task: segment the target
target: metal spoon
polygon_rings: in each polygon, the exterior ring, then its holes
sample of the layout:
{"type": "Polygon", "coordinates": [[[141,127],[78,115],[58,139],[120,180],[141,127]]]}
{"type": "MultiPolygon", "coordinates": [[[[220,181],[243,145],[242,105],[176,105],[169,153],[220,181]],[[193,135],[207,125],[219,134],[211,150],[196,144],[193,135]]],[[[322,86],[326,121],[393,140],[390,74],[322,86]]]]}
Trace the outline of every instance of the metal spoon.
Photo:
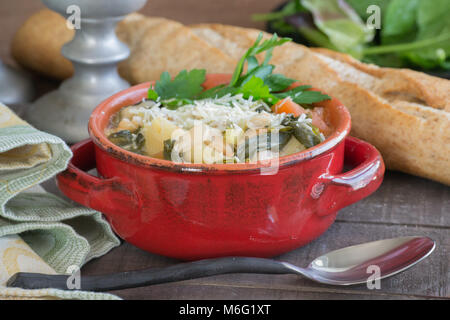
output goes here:
{"type": "MultiPolygon", "coordinates": [[[[359,284],[367,282],[372,273],[368,272],[368,266],[376,266],[380,272],[379,279],[385,278],[403,271],[429,256],[436,246],[435,242],[427,237],[410,236],[376,241],[348,247],[330,252],[313,260],[307,268],[301,268],[286,262],[282,262],[270,259],[246,257],[230,257],[201,260],[183,263],[161,268],[155,268],[104,275],[92,276],[81,276],[81,290],[94,291],[109,291],[191,279],[229,273],[289,274],[298,274],[317,282],[332,285],[348,285],[359,284]]],[[[67,285],[70,275],[49,275],[33,273],[17,273],[10,278],[7,283],[7,287],[18,287],[27,289],[54,288],[67,290],[67,285]]]]}

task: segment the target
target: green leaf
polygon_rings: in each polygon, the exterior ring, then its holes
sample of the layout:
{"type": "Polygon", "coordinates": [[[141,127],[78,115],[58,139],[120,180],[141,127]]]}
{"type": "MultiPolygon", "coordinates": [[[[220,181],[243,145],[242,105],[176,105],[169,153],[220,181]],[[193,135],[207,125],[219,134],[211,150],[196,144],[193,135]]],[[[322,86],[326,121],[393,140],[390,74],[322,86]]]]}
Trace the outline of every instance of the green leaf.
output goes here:
{"type": "Polygon", "coordinates": [[[274,94],[275,95],[281,99],[289,96],[293,98],[297,95],[301,94],[301,93],[307,89],[309,89],[312,87],[309,85],[301,85],[303,86],[298,86],[294,88],[291,90],[274,94]]]}
{"type": "Polygon", "coordinates": [[[282,91],[288,88],[291,84],[295,82],[295,80],[293,79],[288,78],[283,75],[279,74],[271,74],[267,76],[266,76],[264,80],[264,84],[268,86],[271,92],[275,92],[282,91]]]}
{"type": "Polygon", "coordinates": [[[331,50],[338,51],[340,50],[330,41],[330,40],[326,34],[319,30],[318,29],[305,26],[306,27],[302,27],[298,28],[298,31],[303,37],[316,46],[327,48],[331,50]]]}
{"type": "Polygon", "coordinates": [[[367,12],[367,8],[372,5],[375,5],[379,7],[381,12],[382,20],[383,21],[384,20],[384,16],[388,6],[391,2],[393,0],[346,0],[346,1],[355,11],[363,20],[366,20],[372,13],[367,12]]]}
{"type": "Polygon", "coordinates": [[[195,97],[196,99],[219,98],[224,96],[228,94],[235,95],[238,90],[238,88],[233,87],[229,87],[225,85],[221,85],[217,86],[202,92],[195,97]]]}
{"type": "Polygon", "coordinates": [[[256,77],[260,78],[263,80],[273,72],[274,66],[272,65],[262,65],[253,69],[252,72],[248,73],[237,82],[238,85],[242,85],[248,82],[251,78],[256,77]]]}
{"type": "Polygon", "coordinates": [[[374,31],[369,29],[355,11],[343,1],[333,0],[302,0],[302,5],[308,9],[312,13],[315,24],[321,31],[327,35],[330,40],[340,51],[352,54],[355,50],[355,48],[364,44],[372,40],[374,36],[374,31]]]}
{"type": "Polygon", "coordinates": [[[192,99],[182,98],[170,98],[172,99],[162,100],[161,99],[161,104],[163,105],[169,109],[174,110],[181,106],[188,104],[192,104],[193,102],[193,100],[192,99]]]}
{"type": "Polygon", "coordinates": [[[293,89],[289,91],[280,93],[275,93],[273,94],[276,98],[281,99],[288,97],[291,97],[293,101],[299,104],[310,104],[322,101],[331,99],[331,97],[320,92],[316,91],[304,91],[307,89],[311,88],[311,86],[303,85],[305,86],[300,86],[293,89]]]}
{"type": "MultiPolygon", "coordinates": [[[[263,37],[263,33],[260,33],[257,38],[255,42],[240,59],[235,69],[231,80],[229,86],[232,87],[236,85],[243,72],[245,62],[250,58],[254,68],[255,59],[249,57],[255,57],[256,55],[265,51],[268,51],[269,57],[271,56],[271,50],[275,47],[279,46],[291,40],[290,38],[280,38],[275,34],[269,39],[261,43],[263,37]]],[[[266,58],[263,65],[268,62],[266,58]]]]}
{"type": "Polygon", "coordinates": [[[416,18],[417,20],[417,8],[420,0],[392,0],[387,8],[381,31],[382,39],[382,43],[398,43],[399,37],[405,38],[405,36],[414,37],[417,31],[416,18]]]}
{"type": "Polygon", "coordinates": [[[243,71],[245,62],[247,58],[254,55],[255,54],[251,54],[254,49],[258,47],[259,44],[262,39],[263,35],[264,34],[260,33],[252,47],[249,48],[246,53],[242,56],[234,70],[229,86],[231,87],[235,85],[241,75],[243,71]]]}
{"type": "Polygon", "coordinates": [[[163,156],[165,160],[171,160],[171,156],[173,148],[175,144],[175,140],[168,139],[163,142],[164,147],[163,152],[163,156]]]}
{"type": "Polygon", "coordinates": [[[331,97],[329,96],[316,91],[305,91],[301,93],[296,95],[293,99],[293,101],[299,104],[310,104],[327,100],[331,99],[331,97]]]}
{"type": "Polygon", "coordinates": [[[247,58],[247,73],[251,72],[252,71],[259,66],[258,60],[253,56],[251,56],[247,58]]]}
{"type": "Polygon", "coordinates": [[[270,92],[270,90],[268,86],[264,84],[264,82],[261,78],[257,77],[252,77],[251,79],[244,84],[238,89],[237,93],[241,93],[243,94],[245,98],[249,98],[251,96],[256,100],[262,99],[265,100],[269,100],[274,97],[273,96],[270,92]]]}
{"type": "Polygon", "coordinates": [[[185,70],[182,71],[172,80],[168,72],[163,72],[161,75],[160,80],[156,82],[154,89],[161,99],[161,100],[165,100],[173,98],[184,99],[184,98],[189,99],[193,97],[203,91],[202,85],[205,80],[206,70],[202,69],[194,69],[189,72],[185,70]]]}
{"type": "Polygon", "coordinates": [[[450,60],[450,19],[447,18],[450,13],[450,1],[446,0],[393,0],[388,8],[384,25],[386,26],[382,31],[382,46],[375,46],[369,47],[363,50],[364,55],[370,55],[369,59],[376,61],[382,61],[390,63],[395,61],[400,62],[406,66],[411,65],[425,69],[441,68],[445,68],[446,62],[450,60]],[[388,59],[381,58],[381,54],[390,58],[388,59]],[[377,54],[380,58],[373,56],[377,54]],[[393,55],[397,55],[395,60],[393,55]]]}
{"type": "Polygon", "coordinates": [[[431,1],[427,0],[420,0],[417,10],[417,21],[419,29],[417,37],[417,41],[427,40],[440,37],[446,37],[447,41],[442,41],[419,50],[415,50],[405,55],[413,64],[429,69],[445,66],[445,60],[450,60],[450,21],[449,17],[450,13],[450,1],[446,0],[435,0],[431,1]]]}
{"type": "Polygon", "coordinates": [[[370,55],[363,57],[362,61],[366,63],[370,63],[385,67],[397,68],[404,67],[405,65],[405,59],[394,53],[393,53],[388,54],[370,55]]]}
{"type": "Polygon", "coordinates": [[[148,99],[156,101],[158,98],[159,97],[157,93],[153,89],[149,88],[148,93],[147,99],[148,97],[148,99]]]}
{"type": "Polygon", "coordinates": [[[317,92],[302,92],[310,86],[304,86],[298,87],[286,93],[281,93],[277,96],[271,92],[282,91],[288,88],[295,80],[287,78],[282,75],[272,73],[275,67],[269,63],[273,49],[290,40],[289,38],[280,38],[275,34],[268,40],[262,41],[263,35],[261,32],[254,43],[239,61],[234,71],[232,79],[229,85],[220,85],[205,91],[202,86],[205,80],[206,71],[195,69],[190,71],[182,70],[173,80],[168,72],[162,73],[159,81],[156,82],[154,89],[149,89],[148,94],[149,99],[159,99],[164,106],[170,109],[175,109],[183,105],[192,103],[195,99],[218,98],[228,94],[234,95],[241,94],[247,99],[251,97],[256,100],[262,100],[269,104],[273,104],[279,101],[280,97],[292,96],[293,100],[300,103],[311,103],[330,98],[317,92]],[[265,58],[260,65],[255,56],[263,52],[266,52],[265,58]],[[243,75],[244,63],[248,63],[247,73],[243,75]]]}

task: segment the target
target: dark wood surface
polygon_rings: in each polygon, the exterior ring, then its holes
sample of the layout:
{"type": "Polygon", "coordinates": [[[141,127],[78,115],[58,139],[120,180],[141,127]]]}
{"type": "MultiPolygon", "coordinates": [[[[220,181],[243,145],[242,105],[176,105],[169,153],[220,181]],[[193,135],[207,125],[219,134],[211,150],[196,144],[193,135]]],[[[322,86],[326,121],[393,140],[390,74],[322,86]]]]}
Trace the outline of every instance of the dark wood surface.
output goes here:
{"type": "MultiPolygon", "coordinates": [[[[264,275],[240,274],[217,276],[169,284],[164,284],[112,292],[126,299],[431,299],[450,298],[450,275],[449,268],[450,246],[450,188],[441,184],[397,172],[388,171],[381,188],[369,197],[340,211],[336,221],[327,232],[310,244],[275,258],[301,266],[305,266],[316,257],[329,251],[346,246],[379,239],[410,235],[420,235],[429,236],[437,242],[437,248],[431,256],[411,269],[393,277],[381,281],[381,289],[370,290],[364,285],[348,287],[334,287],[317,284],[293,275],[264,275]]],[[[253,23],[250,18],[251,13],[268,11],[283,1],[267,0],[170,0],[150,0],[142,12],[149,15],[158,15],[178,20],[184,23],[215,22],[262,28],[263,24],[253,23]]],[[[89,275],[171,265],[179,261],[145,252],[127,243],[123,244],[106,255],[87,264],[82,270],[82,274],[89,275]]],[[[31,13],[43,7],[39,0],[0,1],[0,58],[9,64],[14,64],[9,55],[9,44],[14,32],[31,13]]],[[[43,78],[36,78],[36,83],[40,88],[41,93],[58,85],[43,78]]],[[[44,185],[50,192],[56,189],[51,180],[44,185]]]]}

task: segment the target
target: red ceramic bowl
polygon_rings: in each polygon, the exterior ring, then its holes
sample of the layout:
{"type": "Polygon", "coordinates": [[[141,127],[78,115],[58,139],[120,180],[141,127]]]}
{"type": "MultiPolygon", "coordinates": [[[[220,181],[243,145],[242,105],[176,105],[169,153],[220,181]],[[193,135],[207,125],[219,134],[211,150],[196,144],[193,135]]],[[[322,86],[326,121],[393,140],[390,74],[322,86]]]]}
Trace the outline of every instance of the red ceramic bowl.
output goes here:
{"type": "MultiPolygon", "coordinates": [[[[190,260],[222,256],[248,256],[267,257],[277,255],[303,245],[318,237],[334,222],[338,210],[367,196],[376,190],[382,182],[385,167],[379,152],[370,144],[348,136],[351,124],[350,116],[346,108],[335,98],[318,104],[327,108],[334,131],[323,143],[302,152],[279,158],[279,167],[275,174],[261,174],[264,164],[183,164],[147,157],[123,150],[109,141],[103,132],[111,116],[122,107],[136,103],[146,96],[150,83],[144,83],[118,93],[102,102],[94,111],[89,122],[90,139],[74,145],[72,149],[74,155],[67,169],[57,176],[59,188],[70,198],[79,203],[102,212],[120,237],[144,250],[171,257],[190,260]],[[86,171],[96,167],[101,178],[90,175],[86,171]],[[353,168],[342,174],[344,160],[353,168]]],[[[218,75],[208,75],[205,88],[228,80],[230,76],[218,75]]]]}

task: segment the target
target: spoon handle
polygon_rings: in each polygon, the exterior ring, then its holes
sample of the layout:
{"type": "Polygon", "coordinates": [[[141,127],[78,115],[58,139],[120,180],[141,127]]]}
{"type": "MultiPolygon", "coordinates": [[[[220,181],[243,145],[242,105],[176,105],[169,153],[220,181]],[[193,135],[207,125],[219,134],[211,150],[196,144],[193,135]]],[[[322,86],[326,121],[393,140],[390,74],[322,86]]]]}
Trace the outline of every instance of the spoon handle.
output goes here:
{"type": "MultiPolygon", "coordinates": [[[[156,268],[116,273],[104,275],[82,276],[80,280],[81,288],[76,288],[79,290],[92,291],[109,291],[146,286],[156,284],[186,280],[222,274],[233,273],[287,274],[291,273],[298,274],[296,272],[285,265],[285,263],[270,259],[246,257],[226,257],[222,258],[207,259],[177,264],[168,267],[156,268]]],[[[7,287],[18,287],[26,289],[33,289],[52,288],[65,290],[69,289],[67,283],[70,275],[50,275],[44,274],[19,272],[12,276],[7,283],[7,287]]]]}

